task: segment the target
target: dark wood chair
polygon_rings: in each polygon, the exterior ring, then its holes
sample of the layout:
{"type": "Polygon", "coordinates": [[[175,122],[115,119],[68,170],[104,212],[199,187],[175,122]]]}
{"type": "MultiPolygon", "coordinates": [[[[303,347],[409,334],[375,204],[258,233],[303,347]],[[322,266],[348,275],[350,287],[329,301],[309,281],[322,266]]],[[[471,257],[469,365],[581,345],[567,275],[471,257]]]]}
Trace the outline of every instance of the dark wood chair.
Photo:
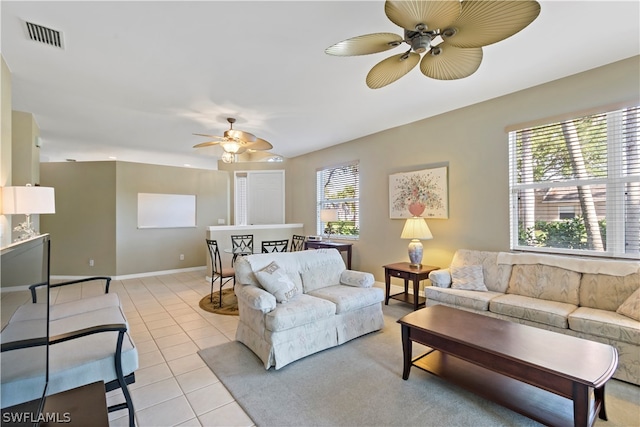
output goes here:
{"type": "Polygon", "coordinates": [[[254,250],[254,240],[252,234],[247,234],[245,235],[231,235],[232,249],[232,260],[231,264],[233,268],[233,266],[237,257],[252,254],[254,250]]]}
{"type": "Polygon", "coordinates": [[[287,252],[289,241],[289,239],[280,240],[262,241],[262,253],[283,252],[287,252]]]}
{"type": "Polygon", "coordinates": [[[304,250],[304,246],[305,236],[297,235],[293,234],[291,244],[290,250],[291,252],[300,251],[304,250]]]}
{"type": "Polygon", "coordinates": [[[212,264],[211,281],[211,295],[210,293],[211,302],[213,302],[213,290],[215,281],[219,281],[220,303],[220,309],[222,306],[222,289],[225,284],[233,279],[233,285],[235,289],[235,272],[233,268],[223,268],[221,260],[220,251],[216,240],[206,239],[212,264]]]}

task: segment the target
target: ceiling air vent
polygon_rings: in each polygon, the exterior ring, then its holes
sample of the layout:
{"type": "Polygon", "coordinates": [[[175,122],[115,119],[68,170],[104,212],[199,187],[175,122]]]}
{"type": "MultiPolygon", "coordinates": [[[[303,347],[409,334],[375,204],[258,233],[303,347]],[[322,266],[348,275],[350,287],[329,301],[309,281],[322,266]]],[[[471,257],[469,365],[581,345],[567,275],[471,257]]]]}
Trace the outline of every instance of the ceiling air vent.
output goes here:
{"type": "Polygon", "coordinates": [[[58,31],[39,25],[28,22],[26,22],[27,29],[29,37],[31,40],[42,43],[52,46],[56,47],[63,48],[62,39],[62,33],[58,31]]]}

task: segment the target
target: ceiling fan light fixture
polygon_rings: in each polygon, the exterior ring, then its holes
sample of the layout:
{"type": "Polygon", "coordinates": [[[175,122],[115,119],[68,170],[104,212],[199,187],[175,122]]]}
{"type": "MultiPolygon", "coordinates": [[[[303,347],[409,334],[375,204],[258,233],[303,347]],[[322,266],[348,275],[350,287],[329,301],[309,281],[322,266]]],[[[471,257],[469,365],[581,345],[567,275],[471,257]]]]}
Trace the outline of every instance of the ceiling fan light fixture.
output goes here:
{"type": "Polygon", "coordinates": [[[220,143],[225,152],[234,154],[238,152],[240,148],[241,144],[234,140],[229,140],[220,143]]]}
{"type": "Polygon", "coordinates": [[[223,163],[233,163],[235,160],[235,156],[233,153],[226,151],[222,154],[221,159],[223,163]]]}

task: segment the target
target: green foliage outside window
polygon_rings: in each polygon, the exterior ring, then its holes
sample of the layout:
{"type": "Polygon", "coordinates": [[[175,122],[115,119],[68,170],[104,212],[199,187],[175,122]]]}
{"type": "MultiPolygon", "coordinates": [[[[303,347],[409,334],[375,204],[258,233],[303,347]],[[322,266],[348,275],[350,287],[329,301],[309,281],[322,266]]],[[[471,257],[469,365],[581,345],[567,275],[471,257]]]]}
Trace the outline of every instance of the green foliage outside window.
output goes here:
{"type": "MultiPolygon", "coordinates": [[[[589,249],[587,232],[583,217],[580,216],[569,219],[556,221],[537,221],[534,227],[525,228],[519,225],[519,244],[534,247],[545,247],[571,249],[589,249]]],[[[599,223],[600,232],[606,243],[606,220],[602,219],[599,223]]]]}

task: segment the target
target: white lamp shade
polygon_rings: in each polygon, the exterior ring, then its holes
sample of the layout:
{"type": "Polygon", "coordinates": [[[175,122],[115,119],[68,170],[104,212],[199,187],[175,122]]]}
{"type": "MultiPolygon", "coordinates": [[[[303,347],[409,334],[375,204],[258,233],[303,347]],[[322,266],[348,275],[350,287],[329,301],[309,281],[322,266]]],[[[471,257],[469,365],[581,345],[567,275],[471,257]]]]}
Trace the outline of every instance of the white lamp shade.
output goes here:
{"type": "Polygon", "coordinates": [[[424,218],[418,217],[407,218],[401,236],[402,239],[411,239],[428,240],[434,238],[424,218]]]}
{"type": "Polygon", "coordinates": [[[13,186],[2,188],[2,214],[51,214],[55,213],[55,203],[54,188],[50,187],[30,186],[13,186]]]}
{"type": "Polygon", "coordinates": [[[320,213],[320,217],[321,221],[326,223],[329,222],[337,221],[338,219],[338,210],[336,209],[321,209],[320,213]]]}

